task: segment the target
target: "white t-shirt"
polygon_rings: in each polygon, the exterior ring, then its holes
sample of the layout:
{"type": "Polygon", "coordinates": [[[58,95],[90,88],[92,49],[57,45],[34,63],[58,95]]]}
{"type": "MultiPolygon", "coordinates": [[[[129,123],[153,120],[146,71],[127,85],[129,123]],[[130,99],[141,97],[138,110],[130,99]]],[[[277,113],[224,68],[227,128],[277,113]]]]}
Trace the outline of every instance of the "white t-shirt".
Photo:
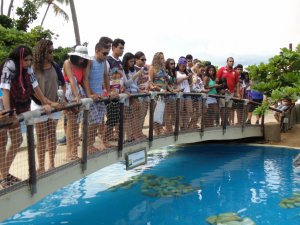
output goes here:
{"type": "MultiPolygon", "coordinates": [[[[16,70],[15,63],[11,60],[7,61],[6,61],[1,72],[2,73],[1,75],[0,88],[3,89],[10,90],[11,86],[11,83],[16,75],[15,72],[16,70]]],[[[33,89],[37,87],[38,85],[38,83],[36,79],[32,68],[30,66],[27,70],[28,74],[30,75],[30,79],[33,89]]]]}
{"type": "MultiPolygon", "coordinates": [[[[180,84],[179,82],[179,87],[181,91],[182,89],[184,93],[190,93],[190,86],[188,80],[186,80],[182,81],[180,84]]],[[[187,77],[187,75],[186,74],[179,71],[177,71],[176,74],[177,82],[182,80],[183,79],[187,77]]]]}

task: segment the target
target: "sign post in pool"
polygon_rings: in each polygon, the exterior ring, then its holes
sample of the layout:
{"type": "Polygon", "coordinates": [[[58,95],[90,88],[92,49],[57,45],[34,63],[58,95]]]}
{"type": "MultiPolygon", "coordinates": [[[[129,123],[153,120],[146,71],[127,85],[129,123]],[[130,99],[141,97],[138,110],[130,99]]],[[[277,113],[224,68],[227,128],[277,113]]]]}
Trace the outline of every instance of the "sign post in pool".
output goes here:
{"type": "Polygon", "coordinates": [[[142,149],[137,150],[133,152],[128,153],[125,155],[126,165],[126,170],[132,169],[140,165],[146,164],[147,162],[147,157],[146,148],[142,148],[142,149]]]}

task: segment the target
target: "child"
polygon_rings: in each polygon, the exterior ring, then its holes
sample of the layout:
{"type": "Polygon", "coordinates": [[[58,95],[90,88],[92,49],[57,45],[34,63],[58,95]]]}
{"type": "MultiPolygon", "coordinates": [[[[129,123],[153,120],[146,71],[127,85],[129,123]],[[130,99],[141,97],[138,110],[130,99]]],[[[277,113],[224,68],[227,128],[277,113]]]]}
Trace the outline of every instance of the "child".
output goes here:
{"type": "Polygon", "coordinates": [[[112,69],[112,73],[110,83],[110,90],[119,94],[122,93],[124,93],[124,84],[122,78],[121,80],[122,75],[121,74],[116,67],[112,69]]]}
{"type": "MultiPolygon", "coordinates": [[[[285,98],[282,98],[281,103],[276,109],[278,109],[284,112],[285,111],[289,109],[292,103],[291,99],[287,97],[283,97],[285,98]]],[[[281,120],[282,114],[278,112],[276,112],[275,111],[274,116],[277,121],[277,122],[281,122],[281,120]]]]}

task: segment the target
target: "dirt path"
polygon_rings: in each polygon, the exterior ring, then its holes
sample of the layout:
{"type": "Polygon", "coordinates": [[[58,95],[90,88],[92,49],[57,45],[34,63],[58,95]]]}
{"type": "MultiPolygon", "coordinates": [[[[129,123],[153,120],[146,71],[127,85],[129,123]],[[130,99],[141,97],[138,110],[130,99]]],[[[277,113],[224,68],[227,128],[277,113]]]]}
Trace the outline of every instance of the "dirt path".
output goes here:
{"type": "Polygon", "coordinates": [[[295,124],[292,129],[287,131],[288,132],[282,133],[281,134],[281,141],[277,142],[270,142],[267,144],[274,145],[279,145],[292,147],[296,147],[300,148],[300,124],[295,124]]]}

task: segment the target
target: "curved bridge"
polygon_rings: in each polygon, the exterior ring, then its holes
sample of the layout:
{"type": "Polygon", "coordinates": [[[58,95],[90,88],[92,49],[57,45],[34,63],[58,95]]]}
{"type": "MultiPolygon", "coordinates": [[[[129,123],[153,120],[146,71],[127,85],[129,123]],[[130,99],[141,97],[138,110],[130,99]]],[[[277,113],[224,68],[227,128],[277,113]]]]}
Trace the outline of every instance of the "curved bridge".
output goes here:
{"type": "MultiPolygon", "coordinates": [[[[168,105],[168,96],[164,95],[166,105],[164,112],[166,121],[166,115],[174,114],[171,123],[171,132],[158,135],[155,135],[154,131],[156,125],[154,121],[156,100],[159,93],[154,95],[134,95],[129,98],[136,100],[126,104],[128,97],[123,96],[118,103],[118,108],[120,115],[117,122],[120,124],[117,130],[118,134],[117,141],[112,136],[110,143],[114,145],[101,150],[101,142],[99,132],[101,135],[101,128],[97,129],[98,133],[93,135],[96,136],[94,145],[98,151],[89,152],[88,147],[90,135],[90,127],[88,121],[89,109],[92,99],[82,99],[80,103],[75,104],[71,104],[64,108],[66,113],[75,107],[79,107],[83,113],[81,125],[81,139],[83,140],[78,142],[78,159],[67,159],[67,146],[65,145],[56,147],[55,159],[55,168],[49,168],[48,152],[45,153],[45,164],[49,169],[41,173],[37,173],[37,167],[39,158],[36,147],[36,132],[34,128],[35,119],[42,117],[45,113],[41,111],[33,111],[25,113],[19,116],[19,121],[24,123],[22,127],[23,141],[21,147],[16,156],[10,169],[10,173],[19,179],[18,181],[8,186],[0,187],[0,202],[1,208],[0,221],[4,220],[41,199],[47,195],[64,186],[109,165],[120,161],[124,161],[127,154],[139,150],[143,149],[147,151],[169,145],[182,144],[218,140],[225,140],[242,139],[252,137],[264,137],[264,116],[262,119],[260,125],[246,125],[245,121],[248,110],[249,101],[245,100],[233,99],[241,104],[237,104],[233,115],[235,120],[231,122],[230,126],[225,123],[219,125],[217,120],[220,118],[219,112],[214,116],[215,111],[209,111],[206,102],[208,96],[201,94],[190,94],[193,100],[192,110],[189,119],[196,118],[195,126],[188,127],[184,130],[181,126],[181,120],[184,118],[182,102],[184,98],[180,95],[171,97],[172,105],[171,109],[168,105]],[[129,133],[133,133],[141,129],[143,136],[134,140],[130,140],[129,133]],[[209,120],[213,117],[217,118],[212,124],[209,120]],[[137,122],[132,121],[135,118],[140,118],[137,122]]],[[[0,140],[4,140],[7,128],[12,123],[9,121],[0,121],[0,140]]],[[[56,129],[56,134],[58,138],[64,136],[64,122],[62,114],[56,129]]],[[[225,98],[224,118],[229,115],[230,111],[227,105],[228,101],[232,99],[227,99],[223,96],[209,96],[217,98],[225,98]]],[[[10,136],[8,142],[14,142],[14,138],[10,136]]]]}

